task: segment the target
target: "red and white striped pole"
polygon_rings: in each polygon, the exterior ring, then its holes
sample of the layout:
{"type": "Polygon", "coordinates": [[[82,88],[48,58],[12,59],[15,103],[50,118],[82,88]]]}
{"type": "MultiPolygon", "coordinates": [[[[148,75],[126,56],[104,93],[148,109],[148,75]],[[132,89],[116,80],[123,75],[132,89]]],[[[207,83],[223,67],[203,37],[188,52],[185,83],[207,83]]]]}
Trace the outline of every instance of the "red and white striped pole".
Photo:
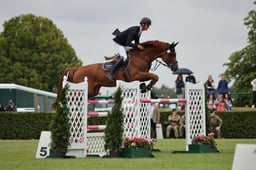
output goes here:
{"type": "Polygon", "coordinates": [[[114,100],[88,100],[88,103],[91,104],[114,104],[115,103],[114,100]]]}
{"type": "Polygon", "coordinates": [[[145,99],[140,99],[140,102],[143,103],[175,103],[182,102],[186,102],[186,99],[185,98],[173,99],[147,99],[143,98],[145,99]]]}
{"type": "Polygon", "coordinates": [[[87,127],[87,131],[98,130],[104,130],[106,127],[106,125],[88,125],[87,127]]]}
{"type": "Polygon", "coordinates": [[[88,117],[106,117],[108,114],[108,112],[89,112],[87,113],[88,117]]]}

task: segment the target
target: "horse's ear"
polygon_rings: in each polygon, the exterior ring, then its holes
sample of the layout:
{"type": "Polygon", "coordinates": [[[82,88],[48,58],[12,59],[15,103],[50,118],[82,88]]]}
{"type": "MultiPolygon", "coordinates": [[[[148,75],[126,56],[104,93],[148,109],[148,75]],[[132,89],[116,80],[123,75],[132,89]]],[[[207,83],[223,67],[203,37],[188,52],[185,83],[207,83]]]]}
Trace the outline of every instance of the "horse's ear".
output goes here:
{"type": "Polygon", "coordinates": [[[180,43],[178,42],[177,41],[174,45],[174,47],[178,44],[180,43]]]}
{"type": "Polygon", "coordinates": [[[172,42],[169,46],[169,48],[175,48],[175,47],[179,42],[174,43],[176,42],[172,42]]]}

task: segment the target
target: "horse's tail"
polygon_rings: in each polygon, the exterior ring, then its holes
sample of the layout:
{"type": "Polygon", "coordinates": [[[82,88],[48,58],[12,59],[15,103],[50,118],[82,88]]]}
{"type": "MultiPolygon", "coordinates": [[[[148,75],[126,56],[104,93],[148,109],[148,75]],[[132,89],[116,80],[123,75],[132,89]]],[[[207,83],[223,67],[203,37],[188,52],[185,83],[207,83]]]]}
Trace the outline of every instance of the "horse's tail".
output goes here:
{"type": "Polygon", "coordinates": [[[63,85],[62,84],[64,76],[67,76],[67,81],[73,82],[73,79],[74,73],[77,69],[77,67],[71,67],[73,68],[69,68],[65,69],[64,73],[62,74],[60,79],[59,82],[57,89],[57,97],[54,103],[53,102],[52,107],[55,111],[56,110],[57,104],[59,100],[59,95],[63,85]]]}

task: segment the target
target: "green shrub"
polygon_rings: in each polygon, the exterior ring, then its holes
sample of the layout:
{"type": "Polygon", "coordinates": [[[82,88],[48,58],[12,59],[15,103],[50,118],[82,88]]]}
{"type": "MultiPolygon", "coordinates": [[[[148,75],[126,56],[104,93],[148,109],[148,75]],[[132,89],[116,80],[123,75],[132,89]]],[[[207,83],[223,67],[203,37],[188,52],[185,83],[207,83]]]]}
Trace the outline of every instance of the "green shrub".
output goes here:
{"type": "Polygon", "coordinates": [[[255,138],[256,136],[256,126],[255,128],[256,122],[256,112],[254,111],[247,111],[243,112],[239,111],[239,112],[232,111],[230,112],[219,112],[215,113],[218,114],[223,121],[223,124],[221,128],[221,133],[222,137],[227,138],[255,138]]]}
{"type": "Polygon", "coordinates": [[[124,115],[123,117],[122,101],[123,99],[121,95],[122,95],[122,89],[119,87],[115,93],[114,97],[115,101],[115,103],[111,111],[111,114],[108,115],[106,120],[107,126],[105,130],[104,129],[105,135],[104,139],[105,143],[104,148],[107,150],[114,152],[118,152],[121,151],[121,148],[123,140],[123,133],[124,129],[123,124],[124,115]]]}
{"type": "MultiPolygon", "coordinates": [[[[6,112],[0,112],[0,139],[39,139],[41,131],[49,131],[49,125],[51,120],[56,113],[22,113],[14,112],[16,113],[6,112]]],[[[256,111],[232,111],[230,112],[215,112],[220,116],[223,121],[223,124],[221,128],[221,133],[222,137],[227,138],[256,138],[256,127],[255,129],[256,121],[256,111]]],[[[101,117],[96,119],[88,118],[88,124],[97,125],[102,125],[106,123],[106,117],[101,117]]],[[[167,126],[164,123],[171,112],[172,111],[161,111],[161,117],[160,121],[162,124],[163,132],[165,135],[165,130],[167,126]]],[[[181,115],[185,112],[177,112],[181,115]]]]}
{"type": "Polygon", "coordinates": [[[42,130],[43,131],[49,131],[49,124],[55,113],[38,113],[8,112],[0,112],[0,139],[39,139],[42,130]]]}
{"type": "Polygon", "coordinates": [[[69,86],[66,84],[64,88],[61,91],[59,97],[59,101],[57,105],[56,115],[51,121],[49,128],[51,132],[51,148],[56,152],[62,152],[66,153],[68,149],[69,144],[70,146],[69,139],[71,134],[70,133],[71,124],[70,124],[68,116],[69,112],[69,110],[67,98],[66,96],[67,96],[69,86]]]}

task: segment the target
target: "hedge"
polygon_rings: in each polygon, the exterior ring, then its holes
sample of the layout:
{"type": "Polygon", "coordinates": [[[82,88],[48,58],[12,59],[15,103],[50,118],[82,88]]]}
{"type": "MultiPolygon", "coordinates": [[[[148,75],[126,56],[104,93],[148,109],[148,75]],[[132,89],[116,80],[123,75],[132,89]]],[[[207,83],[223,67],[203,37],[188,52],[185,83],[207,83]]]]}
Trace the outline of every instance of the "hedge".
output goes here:
{"type": "MultiPolygon", "coordinates": [[[[224,138],[256,138],[256,112],[254,111],[238,111],[240,112],[235,111],[232,111],[228,112],[216,112],[216,113],[223,121],[223,123],[221,129],[221,136],[224,138]]],[[[161,118],[160,120],[162,124],[164,136],[165,136],[165,128],[168,126],[163,122],[167,120],[168,116],[172,113],[169,111],[164,111],[166,112],[161,112],[161,118]]],[[[179,115],[183,115],[185,113],[183,112],[178,112],[179,115]]],[[[208,130],[209,128],[207,124],[207,126],[207,132],[209,132],[208,130]]],[[[209,120],[207,123],[208,124],[209,120]]]]}
{"type": "MultiPolygon", "coordinates": [[[[39,139],[41,131],[48,131],[50,122],[53,117],[56,113],[32,113],[14,112],[16,113],[8,112],[0,112],[0,139],[39,139]]],[[[221,130],[221,134],[223,138],[256,138],[256,111],[250,111],[238,112],[232,111],[230,112],[216,112],[223,120],[223,124],[221,130]]],[[[171,114],[170,111],[161,111],[161,121],[163,129],[165,135],[165,129],[167,125],[163,121],[167,121],[167,117],[171,114]]],[[[88,118],[88,124],[105,124],[106,118],[88,118]]],[[[181,116],[185,112],[178,112],[181,116]]]]}
{"type": "Polygon", "coordinates": [[[16,112],[15,113],[9,112],[1,112],[0,115],[0,139],[39,139],[41,131],[48,131],[49,129],[49,124],[52,118],[55,114],[51,113],[33,113],[35,112],[30,113],[16,112]]]}
{"type": "Polygon", "coordinates": [[[254,111],[248,111],[244,112],[221,112],[217,113],[222,119],[223,121],[223,125],[221,129],[222,136],[226,138],[256,138],[256,112],[254,111]]]}
{"type": "MultiPolygon", "coordinates": [[[[28,113],[24,112],[0,112],[0,139],[39,139],[40,137],[41,131],[49,131],[49,126],[50,122],[55,115],[56,114],[55,112],[47,113],[41,113],[43,112],[38,113],[32,112],[28,113]]],[[[105,124],[105,119],[101,117],[96,119],[92,118],[88,118],[88,123],[92,125],[98,125],[105,124]]]]}

